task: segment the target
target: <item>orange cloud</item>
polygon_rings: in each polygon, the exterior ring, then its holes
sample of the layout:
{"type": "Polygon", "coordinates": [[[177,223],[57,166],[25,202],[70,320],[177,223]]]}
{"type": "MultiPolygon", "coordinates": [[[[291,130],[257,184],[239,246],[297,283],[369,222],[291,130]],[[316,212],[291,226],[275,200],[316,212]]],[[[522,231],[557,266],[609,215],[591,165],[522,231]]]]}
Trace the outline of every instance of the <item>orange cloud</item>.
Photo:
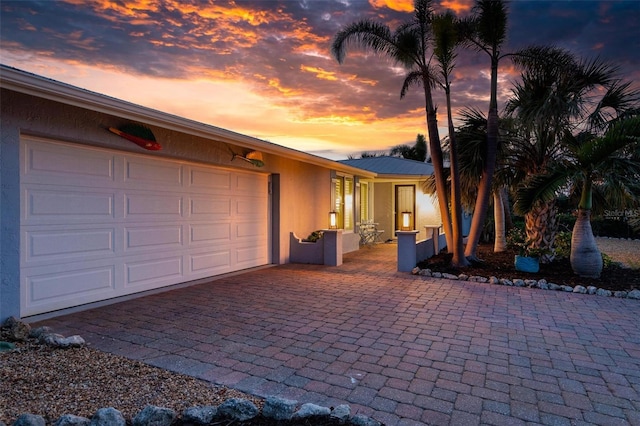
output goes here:
{"type": "Polygon", "coordinates": [[[470,11],[473,6],[473,0],[444,0],[441,2],[441,6],[454,11],[457,14],[461,14],[461,13],[470,11]]]}
{"type": "Polygon", "coordinates": [[[335,72],[326,71],[320,68],[301,65],[300,69],[305,72],[315,73],[315,76],[320,79],[331,81],[336,81],[339,79],[335,76],[335,72]]]}
{"type": "Polygon", "coordinates": [[[386,7],[393,10],[403,12],[410,12],[414,11],[414,7],[413,0],[369,0],[370,5],[376,8],[381,8],[386,7]]]}

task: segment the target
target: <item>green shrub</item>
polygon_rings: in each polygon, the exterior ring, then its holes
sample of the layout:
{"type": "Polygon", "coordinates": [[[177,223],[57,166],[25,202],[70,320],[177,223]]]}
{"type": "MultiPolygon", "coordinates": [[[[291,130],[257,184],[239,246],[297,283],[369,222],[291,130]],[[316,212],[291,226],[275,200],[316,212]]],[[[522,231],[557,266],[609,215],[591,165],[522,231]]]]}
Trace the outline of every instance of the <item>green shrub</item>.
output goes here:
{"type": "Polygon", "coordinates": [[[571,246],[572,232],[566,231],[562,231],[557,234],[555,240],[554,246],[556,254],[557,259],[569,258],[571,251],[571,246]]]}

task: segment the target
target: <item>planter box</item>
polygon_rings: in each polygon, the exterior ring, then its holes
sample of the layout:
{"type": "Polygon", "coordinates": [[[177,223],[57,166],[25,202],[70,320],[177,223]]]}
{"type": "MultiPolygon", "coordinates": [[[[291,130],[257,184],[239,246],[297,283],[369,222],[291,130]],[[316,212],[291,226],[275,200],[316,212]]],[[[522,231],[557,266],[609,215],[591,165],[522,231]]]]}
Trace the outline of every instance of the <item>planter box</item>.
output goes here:
{"type": "Polygon", "coordinates": [[[515,269],[519,271],[526,272],[535,273],[539,272],[539,259],[537,258],[516,255],[514,265],[515,263],[515,269]]]}

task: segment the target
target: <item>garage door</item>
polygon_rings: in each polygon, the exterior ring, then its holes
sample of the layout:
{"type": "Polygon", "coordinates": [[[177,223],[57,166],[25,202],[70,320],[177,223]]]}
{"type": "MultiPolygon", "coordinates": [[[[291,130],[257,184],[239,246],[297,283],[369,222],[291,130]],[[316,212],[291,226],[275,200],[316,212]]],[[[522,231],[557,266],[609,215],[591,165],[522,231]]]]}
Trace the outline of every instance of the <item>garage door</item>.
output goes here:
{"type": "Polygon", "coordinates": [[[28,137],[21,142],[21,316],[27,316],[112,298],[257,266],[268,264],[268,177],[262,174],[223,169],[199,164],[28,137]]]}

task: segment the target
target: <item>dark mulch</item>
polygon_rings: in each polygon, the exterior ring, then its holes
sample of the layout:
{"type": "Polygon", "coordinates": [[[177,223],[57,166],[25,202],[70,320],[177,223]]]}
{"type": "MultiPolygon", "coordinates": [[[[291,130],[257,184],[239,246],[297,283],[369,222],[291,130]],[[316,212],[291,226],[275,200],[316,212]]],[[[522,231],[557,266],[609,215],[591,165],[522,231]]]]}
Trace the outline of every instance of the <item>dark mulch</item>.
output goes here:
{"type": "Polygon", "coordinates": [[[579,285],[586,286],[593,286],[614,291],[628,291],[632,289],[640,289],[640,269],[623,268],[617,265],[605,266],[599,279],[582,278],[574,274],[571,268],[569,259],[556,260],[549,264],[541,264],[539,273],[526,273],[515,270],[514,263],[515,250],[510,250],[499,253],[493,253],[493,245],[481,244],[478,249],[478,257],[483,260],[482,264],[474,265],[467,268],[455,268],[450,265],[451,255],[446,253],[441,253],[417,265],[424,269],[428,268],[434,271],[458,275],[462,273],[469,275],[475,275],[487,277],[494,276],[498,278],[514,279],[515,278],[539,280],[543,278],[552,283],[574,286],[579,285]]]}

